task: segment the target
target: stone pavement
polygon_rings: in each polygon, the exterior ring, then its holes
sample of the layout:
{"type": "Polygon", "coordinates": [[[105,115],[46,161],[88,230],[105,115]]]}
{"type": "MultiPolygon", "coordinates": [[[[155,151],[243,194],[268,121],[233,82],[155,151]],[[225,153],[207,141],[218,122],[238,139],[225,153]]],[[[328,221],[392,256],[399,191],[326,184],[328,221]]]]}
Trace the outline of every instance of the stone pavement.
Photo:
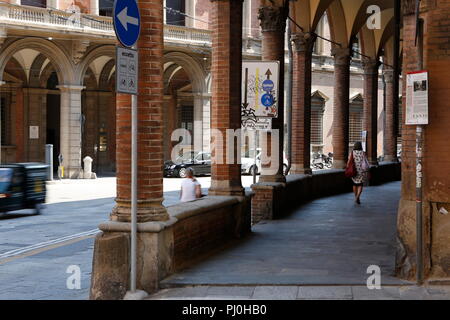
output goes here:
{"type": "MultiPolygon", "coordinates": [[[[41,215],[35,215],[32,210],[23,210],[4,214],[0,214],[0,300],[7,299],[88,299],[91,273],[94,238],[99,223],[107,221],[114,204],[114,200],[116,189],[116,178],[107,177],[94,180],[69,180],[55,181],[48,184],[46,208],[41,215]],[[77,289],[68,289],[66,284],[67,278],[72,274],[66,273],[68,266],[79,266],[81,273],[81,287],[77,289]],[[87,231],[87,235],[80,236],[87,231]]],[[[164,205],[169,206],[175,204],[179,201],[179,191],[181,179],[164,179],[164,205]]],[[[199,178],[205,194],[210,183],[210,177],[199,178]]],[[[243,177],[243,184],[248,187],[251,182],[251,176],[243,177]]]]}
{"type": "Polygon", "coordinates": [[[381,285],[402,285],[408,283],[394,277],[395,257],[397,204],[400,197],[400,182],[393,182],[385,185],[367,188],[363,192],[361,205],[354,204],[353,195],[349,193],[315,200],[305,204],[290,215],[279,220],[267,221],[252,226],[252,234],[198,264],[171,276],[162,282],[163,288],[192,285],[247,285],[251,286],[262,285],[333,285],[365,285],[369,276],[366,269],[373,264],[381,268],[381,285]]]}
{"type": "Polygon", "coordinates": [[[161,291],[148,297],[147,300],[245,300],[249,299],[264,300],[362,300],[450,300],[450,286],[416,287],[418,286],[384,286],[379,290],[375,289],[371,290],[364,286],[189,286],[185,287],[159,290],[161,291]]]}

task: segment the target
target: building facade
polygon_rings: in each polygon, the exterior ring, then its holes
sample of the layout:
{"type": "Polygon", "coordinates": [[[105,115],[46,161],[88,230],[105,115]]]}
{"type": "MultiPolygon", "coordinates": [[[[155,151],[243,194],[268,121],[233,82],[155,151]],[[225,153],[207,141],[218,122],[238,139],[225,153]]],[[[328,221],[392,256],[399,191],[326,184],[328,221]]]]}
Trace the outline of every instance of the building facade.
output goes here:
{"type": "MultiPolygon", "coordinates": [[[[54,149],[54,164],[56,169],[60,153],[67,178],[77,178],[82,168],[82,159],[89,155],[94,159],[93,170],[99,173],[113,173],[116,167],[116,104],[115,81],[115,50],[116,40],[111,19],[112,1],[13,0],[0,3],[0,55],[1,129],[1,162],[44,161],[46,144],[52,144],[54,149]]],[[[171,141],[172,132],[177,128],[184,128],[192,133],[195,149],[209,150],[210,141],[211,53],[210,8],[212,3],[208,0],[166,0],[164,4],[164,159],[170,159],[172,148],[178,141],[171,141]]],[[[318,38],[314,47],[312,68],[311,151],[333,152],[334,59],[331,55],[331,43],[318,38]]],[[[359,138],[363,125],[363,103],[364,99],[363,70],[360,57],[354,56],[351,69],[350,90],[350,144],[359,138]]],[[[245,0],[243,8],[243,59],[261,60],[261,34],[257,10],[260,0],[245,0]]],[[[380,73],[378,96],[378,155],[383,155],[383,81],[380,73]]],[[[331,38],[328,19],[326,13],[319,22],[316,32],[325,38],[331,38]]],[[[288,63],[287,59],[285,77],[286,84],[288,80],[288,63]]],[[[355,50],[359,47],[356,41],[355,50]]]]}

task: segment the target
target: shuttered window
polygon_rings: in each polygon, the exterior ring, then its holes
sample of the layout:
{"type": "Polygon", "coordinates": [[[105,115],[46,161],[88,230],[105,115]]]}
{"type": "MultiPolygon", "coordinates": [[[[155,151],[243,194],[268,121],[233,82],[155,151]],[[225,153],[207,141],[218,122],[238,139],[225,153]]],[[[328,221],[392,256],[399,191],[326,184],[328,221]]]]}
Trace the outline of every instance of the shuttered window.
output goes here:
{"type": "Polygon", "coordinates": [[[349,116],[349,141],[350,147],[356,142],[361,140],[361,133],[363,129],[363,101],[358,98],[350,103],[349,116]]]}
{"type": "Polygon", "coordinates": [[[311,111],[311,144],[316,145],[322,145],[323,143],[323,106],[312,106],[311,111]]]}

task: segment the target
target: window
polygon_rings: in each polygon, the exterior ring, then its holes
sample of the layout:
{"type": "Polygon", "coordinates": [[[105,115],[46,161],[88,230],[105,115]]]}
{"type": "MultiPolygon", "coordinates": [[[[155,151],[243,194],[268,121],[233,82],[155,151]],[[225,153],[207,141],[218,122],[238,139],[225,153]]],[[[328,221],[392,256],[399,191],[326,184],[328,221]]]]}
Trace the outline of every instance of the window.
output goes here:
{"type": "Polygon", "coordinates": [[[361,133],[363,129],[363,101],[362,97],[359,93],[358,95],[351,99],[350,103],[349,114],[349,141],[351,147],[354,143],[361,140],[361,133]]]}
{"type": "Polygon", "coordinates": [[[47,6],[47,1],[45,0],[21,0],[21,5],[31,6],[36,7],[46,8],[47,6]]]}
{"type": "Polygon", "coordinates": [[[102,16],[107,16],[111,17],[112,15],[113,5],[113,1],[109,0],[99,0],[99,15],[102,16]]]}
{"type": "Polygon", "coordinates": [[[166,0],[166,7],[165,12],[166,24],[174,25],[185,26],[185,0],[166,0]]]}
{"type": "Polygon", "coordinates": [[[313,153],[314,152],[321,152],[323,147],[323,118],[325,106],[325,98],[317,91],[312,95],[311,102],[311,133],[310,140],[313,153]]]}

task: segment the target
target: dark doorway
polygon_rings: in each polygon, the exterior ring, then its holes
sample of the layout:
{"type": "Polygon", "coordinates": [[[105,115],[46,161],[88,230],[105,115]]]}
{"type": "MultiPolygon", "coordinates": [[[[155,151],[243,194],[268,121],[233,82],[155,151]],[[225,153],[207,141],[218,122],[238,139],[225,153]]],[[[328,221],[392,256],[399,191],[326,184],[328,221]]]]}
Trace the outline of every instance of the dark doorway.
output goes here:
{"type": "Polygon", "coordinates": [[[46,144],[53,144],[53,168],[55,172],[57,172],[58,166],[58,156],[60,152],[60,94],[47,94],[47,106],[46,121],[47,125],[46,136],[46,144]]]}

